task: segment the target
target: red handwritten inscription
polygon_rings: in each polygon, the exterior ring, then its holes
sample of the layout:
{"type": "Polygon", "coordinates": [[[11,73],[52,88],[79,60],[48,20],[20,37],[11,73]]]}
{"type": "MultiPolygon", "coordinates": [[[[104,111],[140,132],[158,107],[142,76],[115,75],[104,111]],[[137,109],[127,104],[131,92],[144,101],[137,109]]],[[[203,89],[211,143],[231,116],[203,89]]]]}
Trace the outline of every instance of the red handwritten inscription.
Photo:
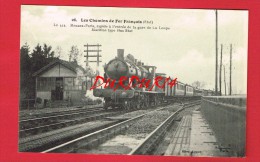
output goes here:
{"type": "Polygon", "coordinates": [[[171,89],[176,83],[177,79],[178,78],[172,79],[169,77],[165,78],[160,76],[157,76],[154,80],[153,84],[152,84],[149,89],[149,85],[151,84],[152,80],[145,78],[140,79],[138,76],[133,76],[130,78],[129,78],[125,76],[121,76],[119,80],[117,81],[109,78],[105,79],[104,77],[100,76],[96,76],[95,81],[93,85],[90,89],[90,90],[100,87],[104,84],[104,88],[108,88],[109,87],[115,91],[116,90],[120,87],[121,87],[126,90],[137,87],[138,88],[143,88],[143,87],[148,89],[148,91],[151,91],[154,87],[155,86],[161,89],[164,89],[166,85],[170,86],[171,89]],[[128,81],[129,79],[129,82],[126,86],[125,81],[128,81]],[[98,84],[100,80],[101,82],[102,83],[98,84]],[[116,84],[117,83],[119,84],[116,84]]]}

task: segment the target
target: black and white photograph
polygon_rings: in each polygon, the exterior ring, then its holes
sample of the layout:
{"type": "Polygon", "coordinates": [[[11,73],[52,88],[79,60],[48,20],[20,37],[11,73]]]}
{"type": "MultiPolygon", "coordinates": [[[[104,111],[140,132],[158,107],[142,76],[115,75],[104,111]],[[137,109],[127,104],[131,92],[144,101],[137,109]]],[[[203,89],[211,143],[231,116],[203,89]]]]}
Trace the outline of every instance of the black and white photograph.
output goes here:
{"type": "Polygon", "coordinates": [[[20,152],[87,154],[136,155],[203,157],[246,157],[246,134],[248,43],[248,10],[194,9],[103,7],[63,6],[34,5],[21,5],[20,44],[20,76],[18,148],[20,152]]]}

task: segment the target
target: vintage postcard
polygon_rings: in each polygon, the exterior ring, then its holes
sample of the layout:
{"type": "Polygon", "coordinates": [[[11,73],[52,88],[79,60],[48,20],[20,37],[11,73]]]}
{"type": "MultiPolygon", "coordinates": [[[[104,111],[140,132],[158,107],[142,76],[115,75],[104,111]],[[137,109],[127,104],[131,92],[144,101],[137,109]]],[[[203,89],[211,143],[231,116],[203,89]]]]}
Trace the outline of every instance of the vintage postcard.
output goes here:
{"type": "Polygon", "coordinates": [[[247,81],[248,29],[248,10],[181,9],[132,8],[110,7],[43,6],[38,5],[21,5],[20,55],[20,96],[19,119],[19,152],[59,153],[146,155],[202,157],[244,157],[246,153],[246,115],[247,81]]]}

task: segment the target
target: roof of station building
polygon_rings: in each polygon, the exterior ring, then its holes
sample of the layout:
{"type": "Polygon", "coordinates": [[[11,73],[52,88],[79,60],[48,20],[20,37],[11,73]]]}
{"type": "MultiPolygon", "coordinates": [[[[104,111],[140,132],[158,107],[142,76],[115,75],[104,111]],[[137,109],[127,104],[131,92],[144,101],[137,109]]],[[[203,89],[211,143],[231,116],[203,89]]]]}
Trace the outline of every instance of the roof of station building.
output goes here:
{"type": "Polygon", "coordinates": [[[81,66],[73,62],[69,62],[64,60],[59,59],[55,59],[55,60],[51,62],[34,73],[33,72],[33,76],[37,76],[48,70],[58,64],[60,64],[71,70],[76,73],[77,73],[77,70],[78,68],[84,72],[85,72],[85,69],[81,66]]]}

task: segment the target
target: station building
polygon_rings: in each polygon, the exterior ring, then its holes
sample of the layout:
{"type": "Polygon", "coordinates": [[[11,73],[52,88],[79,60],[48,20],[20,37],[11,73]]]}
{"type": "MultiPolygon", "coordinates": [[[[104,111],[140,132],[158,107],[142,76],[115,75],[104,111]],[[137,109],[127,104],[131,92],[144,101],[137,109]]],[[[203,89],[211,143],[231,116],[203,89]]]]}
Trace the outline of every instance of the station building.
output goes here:
{"type": "Polygon", "coordinates": [[[54,61],[43,67],[32,75],[36,78],[36,97],[41,98],[42,102],[37,104],[37,108],[50,107],[55,107],[73,105],[78,105],[83,104],[86,92],[87,86],[84,74],[85,74],[84,68],[74,63],[65,61],[60,59],[54,61]]]}

